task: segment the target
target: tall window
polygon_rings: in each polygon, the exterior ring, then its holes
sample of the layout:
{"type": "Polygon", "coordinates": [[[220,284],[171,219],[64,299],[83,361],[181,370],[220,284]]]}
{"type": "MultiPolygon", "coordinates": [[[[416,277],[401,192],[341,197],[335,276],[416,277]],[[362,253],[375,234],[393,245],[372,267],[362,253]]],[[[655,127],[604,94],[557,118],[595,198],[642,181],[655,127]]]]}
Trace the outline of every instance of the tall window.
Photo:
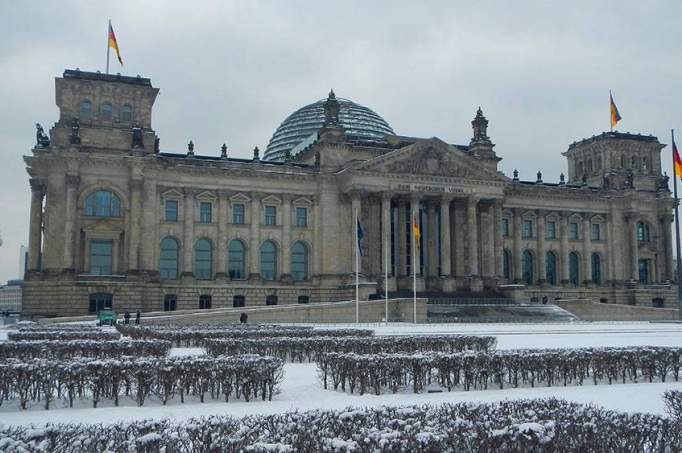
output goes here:
{"type": "Polygon", "coordinates": [[[546,278],[547,282],[553,286],[557,284],[557,262],[555,253],[551,252],[546,252],[546,278]]]}
{"type": "Polygon", "coordinates": [[[90,274],[95,275],[112,275],[112,253],[113,245],[112,241],[94,240],[90,242],[90,274]]]}
{"type": "Polygon", "coordinates": [[[510,281],[511,279],[511,253],[509,250],[505,249],[503,252],[503,276],[506,280],[510,281]]]}
{"type": "Polygon", "coordinates": [[[303,207],[296,207],[296,226],[299,227],[306,227],[307,225],[307,208],[303,207]]]}
{"type": "Polygon", "coordinates": [[[502,228],[502,233],[503,237],[508,237],[510,236],[509,219],[507,218],[503,218],[502,221],[501,230],[502,228]]]}
{"type": "Polygon", "coordinates": [[[111,294],[107,293],[94,293],[89,295],[89,313],[96,313],[102,310],[107,309],[112,309],[113,302],[112,300],[113,298],[111,294]]]}
{"type": "Polygon", "coordinates": [[[266,206],[265,209],[265,224],[268,225],[276,225],[276,207],[274,206],[266,206]]]}
{"type": "Polygon", "coordinates": [[[82,100],[79,106],[79,117],[82,119],[90,119],[92,116],[92,102],[88,100],[82,100]]]}
{"type": "Polygon", "coordinates": [[[108,102],[105,102],[101,105],[100,110],[100,118],[103,120],[111,120],[113,115],[113,111],[112,104],[108,102]]]}
{"type": "Polygon", "coordinates": [[[178,200],[165,200],[165,220],[169,222],[178,222],[178,200]]]}
{"type": "Polygon", "coordinates": [[[206,239],[199,239],[195,246],[195,276],[199,279],[209,279],[213,278],[212,265],[212,243],[206,239]]]}
{"type": "Polygon", "coordinates": [[[639,222],[638,224],[637,222],[637,239],[638,241],[649,242],[650,240],[650,232],[648,224],[647,224],[643,222],[639,222]]]}
{"type": "Polygon", "coordinates": [[[546,232],[545,237],[547,239],[556,239],[556,222],[554,221],[549,221],[546,223],[545,234],[546,232]]]}
{"type": "Polygon", "coordinates": [[[260,251],[260,269],[261,277],[266,280],[275,280],[277,276],[277,246],[271,241],[265,241],[262,245],[260,251]]]}
{"type": "Polygon", "coordinates": [[[595,241],[601,240],[601,230],[600,225],[601,224],[595,223],[591,225],[591,239],[595,241]]]}
{"type": "Polygon", "coordinates": [[[235,279],[245,279],[245,247],[242,241],[235,239],[230,242],[228,248],[228,270],[230,278],[235,279]]]}
{"type": "Polygon", "coordinates": [[[164,298],[164,303],[163,310],[166,311],[176,311],[177,309],[177,296],[175,295],[165,295],[164,298]]]}
{"type": "Polygon", "coordinates": [[[201,202],[200,205],[200,223],[211,223],[212,221],[212,204],[209,202],[201,202]]]}
{"type": "Polygon", "coordinates": [[[580,266],[579,257],[576,252],[571,252],[569,255],[569,280],[571,284],[575,286],[579,286],[580,282],[580,266]]]}
{"type": "Polygon", "coordinates": [[[233,223],[236,224],[244,224],[245,222],[245,208],[244,204],[233,204],[232,208],[233,216],[233,223]]]}
{"type": "Polygon", "coordinates": [[[638,263],[639,267],[639,282],[642,284],[650,284],[650,277],[651,259],[640,259],[638,263]]]}
{"type": "Polygon", "coordinates": [[[292,278],[297,281],[308,280],[308,247],[301,241],[294,243],[292,250],[292,278]]]}
{"type": "Polygon", "coordinates": [[[532,238],[533,236],[533,221],[531,220],[524,220],[523,223],[522,230],[522,234],[523,238],[532,238]]]}
{"type": "Polygon", "coordinates": [[[163,279],[178,279],[179,244],[174,238],[168,237],[161,240],[160,263],[160,277],[163,279]]]}
{"type": "Polygon", "coordinates": [[[524,251],[522,256],[523,266],[523,279],[526,285],[532,285],[534,281],[534,270],[533,255],[529,250],[524,251]]]}
{"type": "Polygon", "coordinates": [[[212,296],[210,295],[200,295],[199,298],[199,309],[211,309],[212,307],[212,296]]]}
{"type": "Polygon", "coordinates": [[[85,215],[93,217],[121,217],[121,202],[119,197],[111,191],[103,190],[99,190],[88,195],[85,200],[85,215]]]}
{"type": "Polygon", "coordinates": [[[601,274],[601,258],[599,254],[593,253],[591,258],[592,270],[592,280],[596,285],[601,285],[602,281],[601,274]]]}
{"type": "Polygon", "coordinates": [[[579,226],[577,222],[570,222],[569,225],[569,238],[573,240],[578,240],[579,238],[579,226]]]}
{"type": "Polygon", "coordinates": [[[123,122],[132,122],[133,118],[133,110],[132,106],[128,104],[124,104],[121,108],[120,113],[120,121],[123,122]]]}

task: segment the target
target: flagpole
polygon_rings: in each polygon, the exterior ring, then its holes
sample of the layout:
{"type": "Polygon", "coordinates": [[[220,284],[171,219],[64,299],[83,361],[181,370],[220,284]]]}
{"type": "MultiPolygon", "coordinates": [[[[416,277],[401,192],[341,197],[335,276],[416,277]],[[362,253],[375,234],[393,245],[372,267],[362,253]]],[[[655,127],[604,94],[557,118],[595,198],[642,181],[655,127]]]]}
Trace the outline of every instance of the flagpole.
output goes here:
{"type": "Polygon", "coordinates": [[[106,74],[109,74],[109,67],[110,53],[109,36],[109,32],[111,29],[111,23],[110,18],[108,22],[107,37],[107,48],[106,67],[106,74]]]}
{"type": "Polygon", "coordinates": [[[355,271],[356,275],[355,278],[356,300],[355,307],[356,323],[359,323],[359,249],[358,226],[358,213],[356,207],[355,212],[355,222],[354,226],[355,238],[355,271]]]}
{"type": "Polygon", "coordinates": [[[416,286],[416,274],[417,270],[416,263],[416,239],[415,230],[416,218],[413,213],[412,224],[413,222],[412,229],[412,242],[413,274],[413,320],[416,325],[417,320],[416,313],[417,315],[416,302],[416,295],[417,291],[416,286]]]}
{"type": "Polygon", "coordinates": [[[609,90],[610,100],[609,108],[610,108],[609,112],[610,131],[611,133],[613,130],[612,112],[611,114],[612,107],[612,103],[613,103],[611,90],[609,90]]]}
{"type": "Polygon", "coordinates": [[[675,171],[676,167],[675,162],[674,130],[671,129],[672,146],[673,164],[674,209],[676,244],[677,266],[678,314],[679,319],[682,320],[682,279],[680,278],[682,274],[682,262],[679,225],[679,202],[677,190],[677,179],[680,175],[675,171]]]}

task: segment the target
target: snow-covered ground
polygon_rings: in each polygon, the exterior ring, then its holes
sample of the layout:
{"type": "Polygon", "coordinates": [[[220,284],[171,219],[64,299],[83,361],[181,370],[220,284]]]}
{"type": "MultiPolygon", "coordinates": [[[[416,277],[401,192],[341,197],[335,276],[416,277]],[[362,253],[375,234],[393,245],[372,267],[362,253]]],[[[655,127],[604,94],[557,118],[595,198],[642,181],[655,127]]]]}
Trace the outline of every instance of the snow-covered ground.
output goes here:
{"type": "MultiPolygon", "coordinates": [[[[120,407],[102,407],[95,409],[88,407],[43,410],[38,406],[22,412],[4,404],[0,408],[0,424],[21,424],[55,422],[88,422],[92,423],[151,418],[166,418],[183,419],[203,415],[223,414],[237,416],[259,413],[266,414],[318,408],[341,408],[349,406],[378,406],[470,401],[493,401],[502,399],[531,398],[555,396],[582,403],[593,403],[612,409],[634,412],[665,413],[661,394],[668,389],[682,389],[682,382],[574,386],[566,387],[544,387],[478,391],[413,394],[409,393],[361,396],[323,389],[318,380],[315,364],[287,364],[280,391],[271,402],[214,402],[181,404],[175,401],[164,406],[152,401],[139,408],[131,401],[120,407]]],[[[498,338],[498,347],[503,349],[524,348],[647,345],[682,346],[682,324],[666,323],[577,323],[573,324],[478,324],[456,325],[360,325],[375,329],[378,335],[423,334],[480,334],[493,335],[498,338]]],[[[174,348],[172,355],[202,354],[201,348],[174,348]]]]}

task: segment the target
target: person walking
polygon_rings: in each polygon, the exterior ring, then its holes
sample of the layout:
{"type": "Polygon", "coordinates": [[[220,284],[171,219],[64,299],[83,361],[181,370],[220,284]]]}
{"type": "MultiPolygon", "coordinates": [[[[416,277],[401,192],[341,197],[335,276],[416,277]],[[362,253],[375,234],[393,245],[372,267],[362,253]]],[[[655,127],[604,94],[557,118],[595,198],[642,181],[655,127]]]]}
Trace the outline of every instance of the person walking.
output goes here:
{"type": "Polygon", "coordinates": [[[247,314],[243,312],[240,316],[240,323],[244,325],[247,323],[248,316],[247,314]]]}
{"type": "Polygon", "coordinates": [[[135,324],[138,325],[140,324],[140,320],[141,314],[139,310],[136,313],[135,324]]]}
{"type": "Polygon", "coordinates": [[[125,325],[129,325],[131,316],[129,312],[127,310],[124,314],[124,323],[125,325]]]}

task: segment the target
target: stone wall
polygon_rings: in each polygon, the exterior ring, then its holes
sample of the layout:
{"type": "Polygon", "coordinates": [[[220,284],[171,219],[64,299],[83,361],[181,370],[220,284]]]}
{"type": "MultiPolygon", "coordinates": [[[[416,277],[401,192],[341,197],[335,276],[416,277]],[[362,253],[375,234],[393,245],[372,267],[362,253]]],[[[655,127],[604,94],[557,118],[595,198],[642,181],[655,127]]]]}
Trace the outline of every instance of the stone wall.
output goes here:
{"type": "Polygon", "coordinates": [[[656,308],[615,304],[607,304],[597,303],[587,300],[575,299],[556,300],[553,303],[577,316],[584,321],[644,321],[667,320],[675,320],[679,319],[679,310],[670,308],[656,308]]]}

